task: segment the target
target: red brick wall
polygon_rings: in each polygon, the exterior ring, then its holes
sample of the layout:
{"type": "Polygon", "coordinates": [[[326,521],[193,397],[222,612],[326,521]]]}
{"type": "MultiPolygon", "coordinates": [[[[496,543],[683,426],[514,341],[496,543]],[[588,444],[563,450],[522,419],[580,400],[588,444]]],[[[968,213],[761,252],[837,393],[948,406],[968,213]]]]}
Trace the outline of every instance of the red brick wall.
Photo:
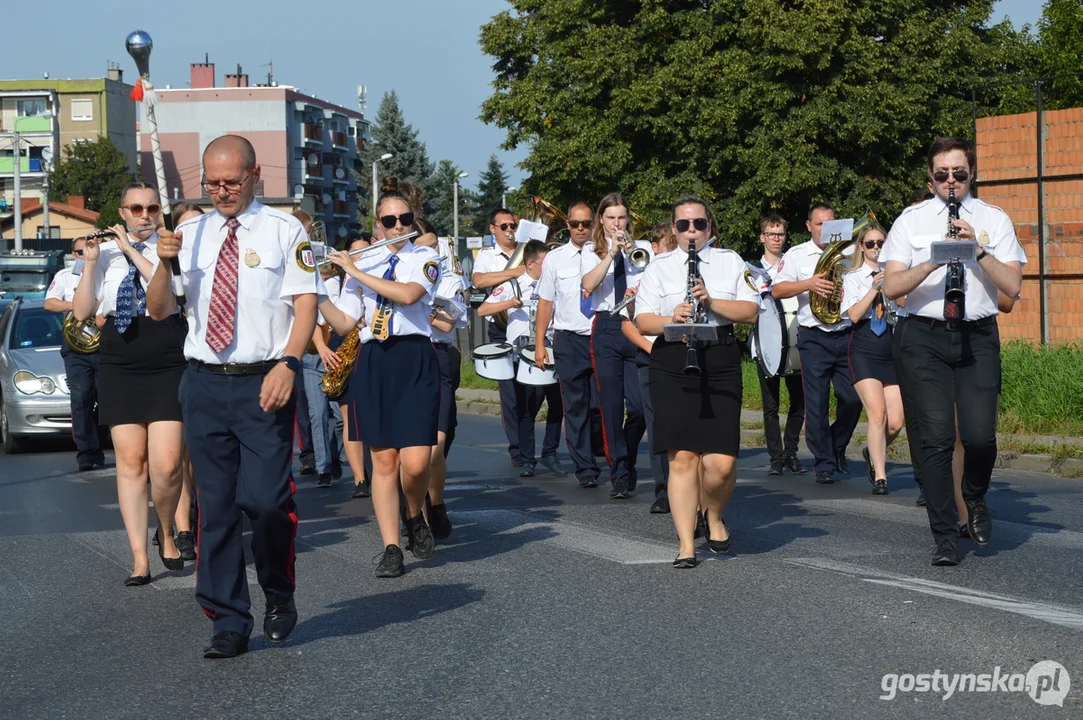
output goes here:
{"type": "MultiPolygon", "coordinates": [[[[1062,343],[1083,339],[1083,280],[1062,280],[1054,277],[1059,274],[1083,274],[1083,181],[1046,181],[1045,186],[1044,220],[1046,229],[1047,312],[1050,343],[1062,343]]],[[[1038,217],[1037,184],[1033,182],[981,187],[979,182],[978,194],[982,200],[1002,208],[1014,221],[1017,235],[1027,255],[1021,300],[1012,314],[1000,317],[1002,339],[1021,338],[1037,342],[1041,332],[1038,249],[1038,217]]],[[[1037,173],[1036,113],[978,119],[976,131],[979,181],[985,181],[1035,177],[1037,173]]],[[[1044,113],[1044,160],[1046,176],[1083,173],[1083,107],[1044,113]]]]}

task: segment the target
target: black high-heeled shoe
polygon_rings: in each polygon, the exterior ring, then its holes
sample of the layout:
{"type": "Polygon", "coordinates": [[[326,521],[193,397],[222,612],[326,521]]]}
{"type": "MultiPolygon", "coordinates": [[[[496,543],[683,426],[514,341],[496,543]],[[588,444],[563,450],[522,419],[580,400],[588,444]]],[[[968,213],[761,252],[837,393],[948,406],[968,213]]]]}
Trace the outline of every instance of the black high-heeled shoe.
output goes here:
{"type": "Polygon", "coordinates": [[[166,558],[164,555],[164,551],[163,544],[161,540],[161,529],[160,525],[155,534],[159,541],[158,544],[158,550],[161,561],[167,570],[175,571],[184,569],[184,561],[181,557],[173,558],[166,558]]]}

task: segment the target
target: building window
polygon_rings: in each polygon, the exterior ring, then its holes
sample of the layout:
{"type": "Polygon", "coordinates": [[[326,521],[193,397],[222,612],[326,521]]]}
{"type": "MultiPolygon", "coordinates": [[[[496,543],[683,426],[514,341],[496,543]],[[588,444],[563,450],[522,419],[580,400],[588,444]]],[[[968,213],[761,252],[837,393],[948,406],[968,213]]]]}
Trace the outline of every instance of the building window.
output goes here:
{"type": "Polygon", "coordinates": [[[17,115],[21,117],[38,117],[44,115],[47,111],[45,98],[37,99],[21,100],[17,101],[17,115]]]}
{"type": "Polygon", "coordinates": [[[90,99],[77,99],[70,101],[71,117],[71,121],[93,121],[93,101],[90,99]]]}
{"type": "Polygon", "coordinates": [[[47,237],[51,239],[61,239],[61,230],[59,226],[54,226],[50,225],[48,234],[46,234],[44,226],[37,226],[37,238],[43,238],[47,237]]]}

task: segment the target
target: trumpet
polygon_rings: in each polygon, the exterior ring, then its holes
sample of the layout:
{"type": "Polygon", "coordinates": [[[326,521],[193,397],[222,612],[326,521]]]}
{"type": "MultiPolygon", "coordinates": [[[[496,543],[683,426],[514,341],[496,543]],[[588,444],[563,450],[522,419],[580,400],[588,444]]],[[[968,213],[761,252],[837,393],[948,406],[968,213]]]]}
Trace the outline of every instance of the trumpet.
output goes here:
{"type": "Polygon", "coordinates": [[[648,251],[635,245],[635,241],[626,230],[621,238],[614,238],[614,242],[619,243],[625,256],[632,267],[639,269],[645,268],[650,263],[650,255],[648,251]]]}
{"type": "MultiPolygon", "coordinates": [[[[373,250],[397,243],[412,239],[420,235],[419,231],[416,230],[395,238],[388,238],[376,242],[367,247],[357,249],[348,252],[351,257],[358,256],[373,250]]],[[[333,263],[328,257],[322,257],[316,261],[317,267],[325,267],[333,263]]]]}

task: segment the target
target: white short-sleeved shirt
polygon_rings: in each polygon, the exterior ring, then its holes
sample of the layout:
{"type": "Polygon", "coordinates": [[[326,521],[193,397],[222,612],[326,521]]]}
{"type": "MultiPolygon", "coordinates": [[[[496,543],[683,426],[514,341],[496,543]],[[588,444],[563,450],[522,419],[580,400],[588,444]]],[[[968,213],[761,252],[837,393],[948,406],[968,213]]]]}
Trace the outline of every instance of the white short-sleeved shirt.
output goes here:
{"type": "MultiPolygon", "coordinates": [[[[631,289],[637,288],[645,268],[634,268],[623,253],[610,263],[606,273],[601,282],[590,295],[591,300],[592,312],[611,312],[625,297],[615,298],[615,286],[614,273],[617,262],[623,262],[626,270],[626,288],[631,289]]],[[[582,271],[584,276],[601,264],[602,260],[594,251],[594,242],[585,243],[582,267],[582,271]]],[[[636,247],[646,250],[653,261],[654,255],[649,242],[643,241],[635,241],[636,247]]]]}
{"type": "Polygon", "coordinates": [[[46,299],[53,299],[60,300],[64,302],[72,302],[81,276],[75,275],[71,268],[63,268],[56,273],[46,293],[46,299]]]}
{"type": "Polygon", "coordinates": [[[307,235],[301,223],[292,216],[254,201],[237,219],[238,261],[237,311],[233,340],[220,354],[212,351],[206,341],[206,331],[218,256],[228,233],[227,218],[215,211],[189,220],[176,229],[184,234],[179,259],[187,300],[187,316],[189,328],[184,347],[185,357],[211,364],[250,363],[279,359],[284,355],[295,317],[293,299],[297,295],[318,294],[318,276],[307,235]]]}
{"type": "Polygon", "coordinates": [[[446,238],[440,238],[439,243],[440,253],[440,282],[435,292],[434,297],[451,304],[459,311],[459,316],[454,327],[451,331],[444,332],[434,326],[431,327],[431,337],[434,342],[451,343],[455,342],[455,329],[466,327],[468,319],[466,294],[466,286],[461,267],[450,251],[446,238]]]}
{"type": "MultiPolygon", "coordinates": [[[[947,204],[937,196],[920,204],[906,208],[893,225],[879,258],[880,262],[899,262],[909,269],[930,259],[930,243],[946,239],[948,224],[947,204]]],[[[1026,265],[1026,257],[1017,239],[1011,219],[999,208],[967,195],[960,203],[960,218],[972,225],[976,238],[989,237],[984,250],[1002,262],[1016,262],[1026,265]]],[[[999,314],[997,306],[997,288],[978,262],[969,262],[964,266],[965,320],[971,321],[999,314]]],[[[919,286],[906,296],[906,311],[909,316],[918,315],[943,321],[944,286],[947,269],[943,266],[933,271],[919,286]]]]}
{"type": "MultiPolygon", "coordinates": [[[[873,283],[873,277],[880,271],[863,264],[861,267],[848,273],[844,276],[843,295],[840,307],[842,312],[846,313],[852,307],[862,300],[872,287],[873,283]]],[[[871,319],[876,303],[872,303],[862,319],[871,319]]]]}
{"type": "MultiPolygon", "coordinates": [[[[475,259],[473,269],[473,276],[476,277],[478,273],[485,273],[503,271],[512,255],[501,249],[499,245],[494,244],[479,251],[475,259]]],[[[490,322],[494,319],[490,317],[485,319],[490,322]]]]}
{"type": "MultiPolygon", "coordinates": [[[[806,280],[814,275],[816,264],[828,246],[821,248],[810,240],[790,249],[783,256],[774,271],[773,280],[775,284],[782,282],[798,282],[806,280]]],[[[811,311],[809,300],[809,292],[805,291],[796,296],[799,303],[797,314],[800,327],[818,328],[830,332],[840,331],[850,327],[852,322],[843,314],[841,321],[833,325],[825,325],[818,320],[811,311]]],[[[854,249],[853,244],[843,253],[848,256],[852,256],[854,249]]]]}
{"type": "MultiPolygon", "coordinates": [[[[343,283],[343,278],[336,274],[325,280],[319,274],[317,279],[318,287],[317,293],[318,297],[318,302],[322,302],[325,298],[329,300],[337,306],[337,302],[341,294],[341,290],[343,283]]],[[[326,325],[326,320],[320,311],[317,309],[317,324],[321,326],[326,325]]]]}
{"type": "MultiPolygon", "coordinates": [[[[512,283],[517,283],[524,307],[508,309],[507,342],[514,343],[519,337],[529,337],[531,315],[535,314],[539,297],[538,289],[540,285],[541,279],[535,280],[525,274],[521,277],[504,283],[497,287],[485,302],[486,304],[493,303],[506,302],[516,296],[512,283]]],[[[546,330],[546,339],[551,345],[553,337],[553,325],[551,320],[550,325],[546,330]]]]}
{"type": "MultiPolygon", "coordinates": [[[[417,302],[410,305],[394,303],[390,332],[391,336],[418,335],[431,338],[432,330],[430,322],[433,298],[440,283],[440,257],[433,249],[414,245],[408,240],[396,254],[399,259],[394,270],[394,280],[403,284],[418,283],[426,292],[417,302]]],[[[351,277],[347,279],[340,296],[338,305],[348,316],[356,318],[365,317],[371,320],[360,332],[361,343],[372,340],[371,319],[375,317],[378,306],[376,292],[351,277]]],[[[387,271],[392,253],[386,246],[363,255],[356,264],[359,270],[379,278],[387,271]]]]}
{"type": "Polygon", "coordinates": [[[548,253],[544,259],[542,274],[538,288],[539,298],[554,303],[552,327],[559,331],[568,331],[583,335],[590,335],[592,328],[592,315],[583,315],[580,300],[584,296],[581,284],[584,256],[588,252],[586,244],[583,248],[576,248],[573,243],[569,242],[548,253]]]}
{"type": "MultiPolygon", "coordinates": [[[[647,267],[639,286],[636,304],[636,316],[646,313],[671,317],[676,307],[686,301],[688,289],[688,253],[679,248],[671,252],[661,255],[647,267]]],[[[733,250],[708,247],[699,252],[699,272],[709,295],[713,299],[746,301],[759,305],[759,294],[748,285],[744,278],[746,267],[745,261],[733,250]]],[[[732,325],[732,321],[707,311],[707,323],[719,326],[732,325]]]]}
{"type": "MultiPolygon", "coordinates": [[[[115,314],[117,293],[121,283],[128,274],[130,264],[128,258],[114,240],[100,245],[100,255],[95,267],[93,278],[95,296],[99,303],[97,314],[107,317],[115,314]]],[[[151,278],[159,262],[156,249],[157,235],[156,233],[145,241],[145,246],[141,253],[152,265],[151,278]]],[[[136,271],[135,280],[145,290],[149,284],[149,280],[136,271]]],[[[133,245],[140,241],[129,236],[129,240],[133,245]]]]}

